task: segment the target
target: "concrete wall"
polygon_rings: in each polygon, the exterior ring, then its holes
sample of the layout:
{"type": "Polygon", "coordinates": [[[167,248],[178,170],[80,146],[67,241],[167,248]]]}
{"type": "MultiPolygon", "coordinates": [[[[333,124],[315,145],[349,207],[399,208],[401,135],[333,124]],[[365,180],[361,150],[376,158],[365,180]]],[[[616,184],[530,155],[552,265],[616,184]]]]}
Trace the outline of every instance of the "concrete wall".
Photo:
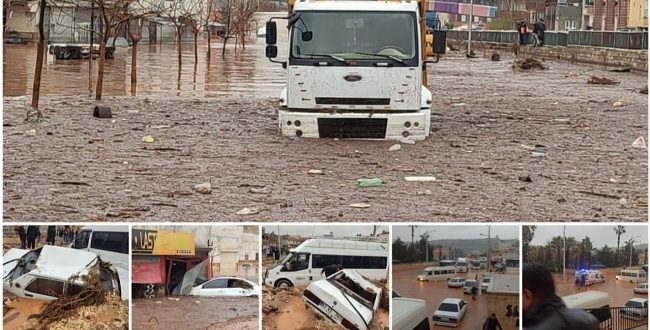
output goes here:
{"type": "Polygon", "coordinates": [[[630,0],[629,6],[629,10],[628,27],[648,27],[647,10],[648,0],[630,0]]]}
{"type": "MultiPolygon", "coordinates": [[[[638,71],[648,72],[648,50],[628,50],[599,47],[572,46],[564,47],[547,46],[543,47],[528,47],[519,47],[519,57],[524,58],[529,57],[550,59],[566,61],[573,63],[584,63],[611,66],[626,66],[638,71]]],[[[512,44],[501,44],[487,50],[488,55],[496,52],[500,54],[512,55],[512,44]]],[[[480,43],[474,42],[472,47],[479,53],[480,43]]],[[[448,39],[449,44],[453,44],[457,45],[457,41],[452,39],[448,39]]]]}
{"type": "MultiPolygon", "coordinates": [[[[492,293],[488,292],[487,295],[488,302],[487,304],[488,308],[487,313],[484,317],[484,319],[493,313],[495,313],[497,318],[502,326],[504,330],[515,330],[519,329],[516,325],[516,320],[521,318],[512,316],[506,317],[507,309],[508,304],[513,308],[519,305],[519,298],[518,294],[502,293],[492,293]]],[[[520,316],[522,312],[519,310],[520,316]]]]}
{"type": "Polygon", "coordinates": [[[24,33],[30,33],[35,31],[35,25],[37,20],[35,17],[34,13],[27,13],[28,9],[24,5],[21,4],[17,5],[12,5],[7,8],[7,12],[8,16],[6,25],[9,30],[13,30],[24,33]]]}

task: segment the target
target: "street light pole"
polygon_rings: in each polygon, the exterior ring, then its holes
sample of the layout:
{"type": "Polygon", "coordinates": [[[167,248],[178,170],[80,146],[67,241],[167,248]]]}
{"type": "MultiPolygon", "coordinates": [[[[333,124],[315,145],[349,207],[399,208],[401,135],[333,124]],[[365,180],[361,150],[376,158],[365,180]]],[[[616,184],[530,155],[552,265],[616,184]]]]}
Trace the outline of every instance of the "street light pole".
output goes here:
{"type": "Polygon", "coordinates": [[[565,271],[566,265],[566,226],[564,226],[563,233],[563,280],[566,281],[566,275],[565,271]]]}
{"type": "Polygon", "coordinates": [[[629,263],[629,267],[632,267],[632,255],[633,245],[634,239],[638,238],[641,236],[637,236],[633,238],[632,238],[628,241],[630,246],[630,252],[629,263]]]}
{"type": "Polygon", "coordinates": [[[425,232],[426,238],[426,261],[428,264],[429,260],[429,252],[428,254],[429,248],[429,238],[428,234],[432,232],[434,232],[437,230],[433,230],[425,232]]]}

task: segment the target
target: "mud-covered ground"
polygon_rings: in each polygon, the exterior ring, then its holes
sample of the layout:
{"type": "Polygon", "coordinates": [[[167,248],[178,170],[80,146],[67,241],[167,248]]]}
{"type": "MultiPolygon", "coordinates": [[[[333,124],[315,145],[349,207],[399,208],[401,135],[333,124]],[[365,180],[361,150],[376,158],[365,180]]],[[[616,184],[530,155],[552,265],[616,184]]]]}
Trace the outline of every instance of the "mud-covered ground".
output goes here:
{"type": "Polygon", "coordinates": [[[199,297],[182,296],[178,297],[163,297],[152,299],[134,299],[132,309],[132,329],[224,329],[255,330],[259,329],[259,298],[243,297],[239,298],[221,297],[199,297]]]}
{"type": "Polygon", "coordinates": [[[634,139],[647,136],[648,96],[635,91],[647,84],[647,76],[633,73],[613,73],[596,68],[551,62],[549,71],[521,72],[511,70],[512,58],[500,62],[450,55],[430,67],[429,85],[434,94],[434,119],[430,139],[412,145],[404,144],[399,151],[387,151],[395,142],[284,138],[279,135],[272,100],[241,97],[200,99],[176,98],[111,98],[101,102],[113,107],[114,119],[92,118],[93,101],[85,97],[51,98],[42,101],[47,121],[40,123],[25,122],[26,99],[4,98],[4,221],[90,221],[519,221],[647,221],[648,157],[646,148],[632,148],[634,139]],[[373,188],[356,188],[357,178],[383,178],[385,185],[373,188]],[[612,78],[621,84],[606,86],[586,84],[590,75],[612,78]],[[436,176],[435,182],[405,182],[404,176],[436,176]],[[211,194],[192,191],[195,185],[210,182],[211,194]],[[143,142],[144,136],[153,136],[154,143],[143,142]],[[349,206],[356,203],[368,204],[364,209],[349,206]],[[309,170],[320,170],[323,174],[310,174],[309,170]]]}

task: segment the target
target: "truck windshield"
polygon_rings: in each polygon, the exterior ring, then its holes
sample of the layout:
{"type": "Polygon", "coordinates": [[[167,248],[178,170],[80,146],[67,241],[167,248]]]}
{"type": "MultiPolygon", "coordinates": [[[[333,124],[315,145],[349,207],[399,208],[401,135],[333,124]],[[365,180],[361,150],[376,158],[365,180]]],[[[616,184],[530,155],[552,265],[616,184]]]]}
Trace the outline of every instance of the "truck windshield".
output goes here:
{"type": "Polygon", "coordinates": [[[335,56],[335,58],[348,60],[353,59],[359,60],[388,59],[403,63],[402,60],[418,59],[417,26],[414,13],[400,12],[340,12],[336,11],[320,12],[304,11],[301,16],[301,20],[293,26],[291,41],[291,57],[298,59],[321,59],[325,56],[335,56]],[[310,31],[313,37],[309,40],[303,40],[301,31],[310,31]]]}

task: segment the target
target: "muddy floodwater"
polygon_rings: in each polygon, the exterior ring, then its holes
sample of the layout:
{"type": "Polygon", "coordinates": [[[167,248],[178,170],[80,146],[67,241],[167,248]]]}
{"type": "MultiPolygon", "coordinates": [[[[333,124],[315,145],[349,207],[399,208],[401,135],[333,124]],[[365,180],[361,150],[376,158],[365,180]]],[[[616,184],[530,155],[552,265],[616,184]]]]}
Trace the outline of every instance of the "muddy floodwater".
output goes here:
{"type": "MultiPolygon", "coordinates": [[[[418,281],[417,277],[426,266],[423,264],[411,264],[394,265],[393,276],[393,290],[402,297],[409,298],[413,298],[425,300],[427,305],[429,318],[431,318],[441,302],[446,298],[459,298],[468,303],[468,309],[458,328],[468,330],[481,329],[487,317],[488,305],[487,297],[485,293],[481,293],[476,299],[472,299],[471,294],[464,294],[462,288],[449,288],[446,280],[430,281],[418,281]]],[[[485,274],[485,270],[469,270],[469,273],[459,273],[455,277],[464,277],[468,279],[474,279],[478,274],[480,282],[482,274],[485,274]]],[[[516,268],[507,268],[507,274],[516,274],[516,268]]],[[[447,328],[442,326],[435,326],[436,329],[442,329],[447,328]]],[[[507,320],[499,320],[503,323],[507,320]]]]}
{"type": "Polygon", "coordinates": [[[254,330],[259,329],[259,298],[243,297],[239,298],[219,297],[205,297],[184,296],[180,297],[159,297],[152,299],[134,299],[132,309],[132,329],[225,329],[254,330]]]}
{"type": "MultiPolygon", "coordinates": [[[[648,149],[631,147],[634,140],[647,136],[648,97],[635,91],[648,83],[646,74],[608,72],[602,68],[549,61],[550,70],[530,72],[512,71],[512,59],[504,55],[499,63],[482,58],[469,60],[458,53],[451,53],[429,67],[429,87],[434,94],[431,136],[426,141],[402,145],[400,151],[388,151],[394,142],[321,139],[291,139],[279,135],[274,107],[284,80],[284,69],[264,58],[261,38],[236,55],[232,49],[225,60],[215,51],[209,64],[201,54],[195,76],[192,52],[186,49],[179,86],[173,45],[140,45],[138,97],[128,97],[129,52],[123,48],[107,66],[105,97],[100,103],[87,96],[86,63],[50,63],[44,72],[43,123],[25,122],[27,98],[20,96],[29,92],[33,51],[25,46],[5,45],[3,133],[4,166],[3,217],[8,221],[278,221],[647,221],[648,149]],[[91,116],[95,104],[112,106],[113,119],[98,119],[91,116]],[[586,84],[591,75],[613,78],[621,84],[606,86],[586,84]],[[356,188],[358,178],[381,178],[385,183],[380,187],[356,188]],[[405,182],[405,176],[435,176],[434,182],[405,182]],[[202,194],[192,188],[201,183],[210,183],[212,193],[202,194]],[[152,136],[153,143],[143,142],[146,136],[152,136]]],[[[286,44],[286,36],[281,32],[281,47],[286,44]]]]}

